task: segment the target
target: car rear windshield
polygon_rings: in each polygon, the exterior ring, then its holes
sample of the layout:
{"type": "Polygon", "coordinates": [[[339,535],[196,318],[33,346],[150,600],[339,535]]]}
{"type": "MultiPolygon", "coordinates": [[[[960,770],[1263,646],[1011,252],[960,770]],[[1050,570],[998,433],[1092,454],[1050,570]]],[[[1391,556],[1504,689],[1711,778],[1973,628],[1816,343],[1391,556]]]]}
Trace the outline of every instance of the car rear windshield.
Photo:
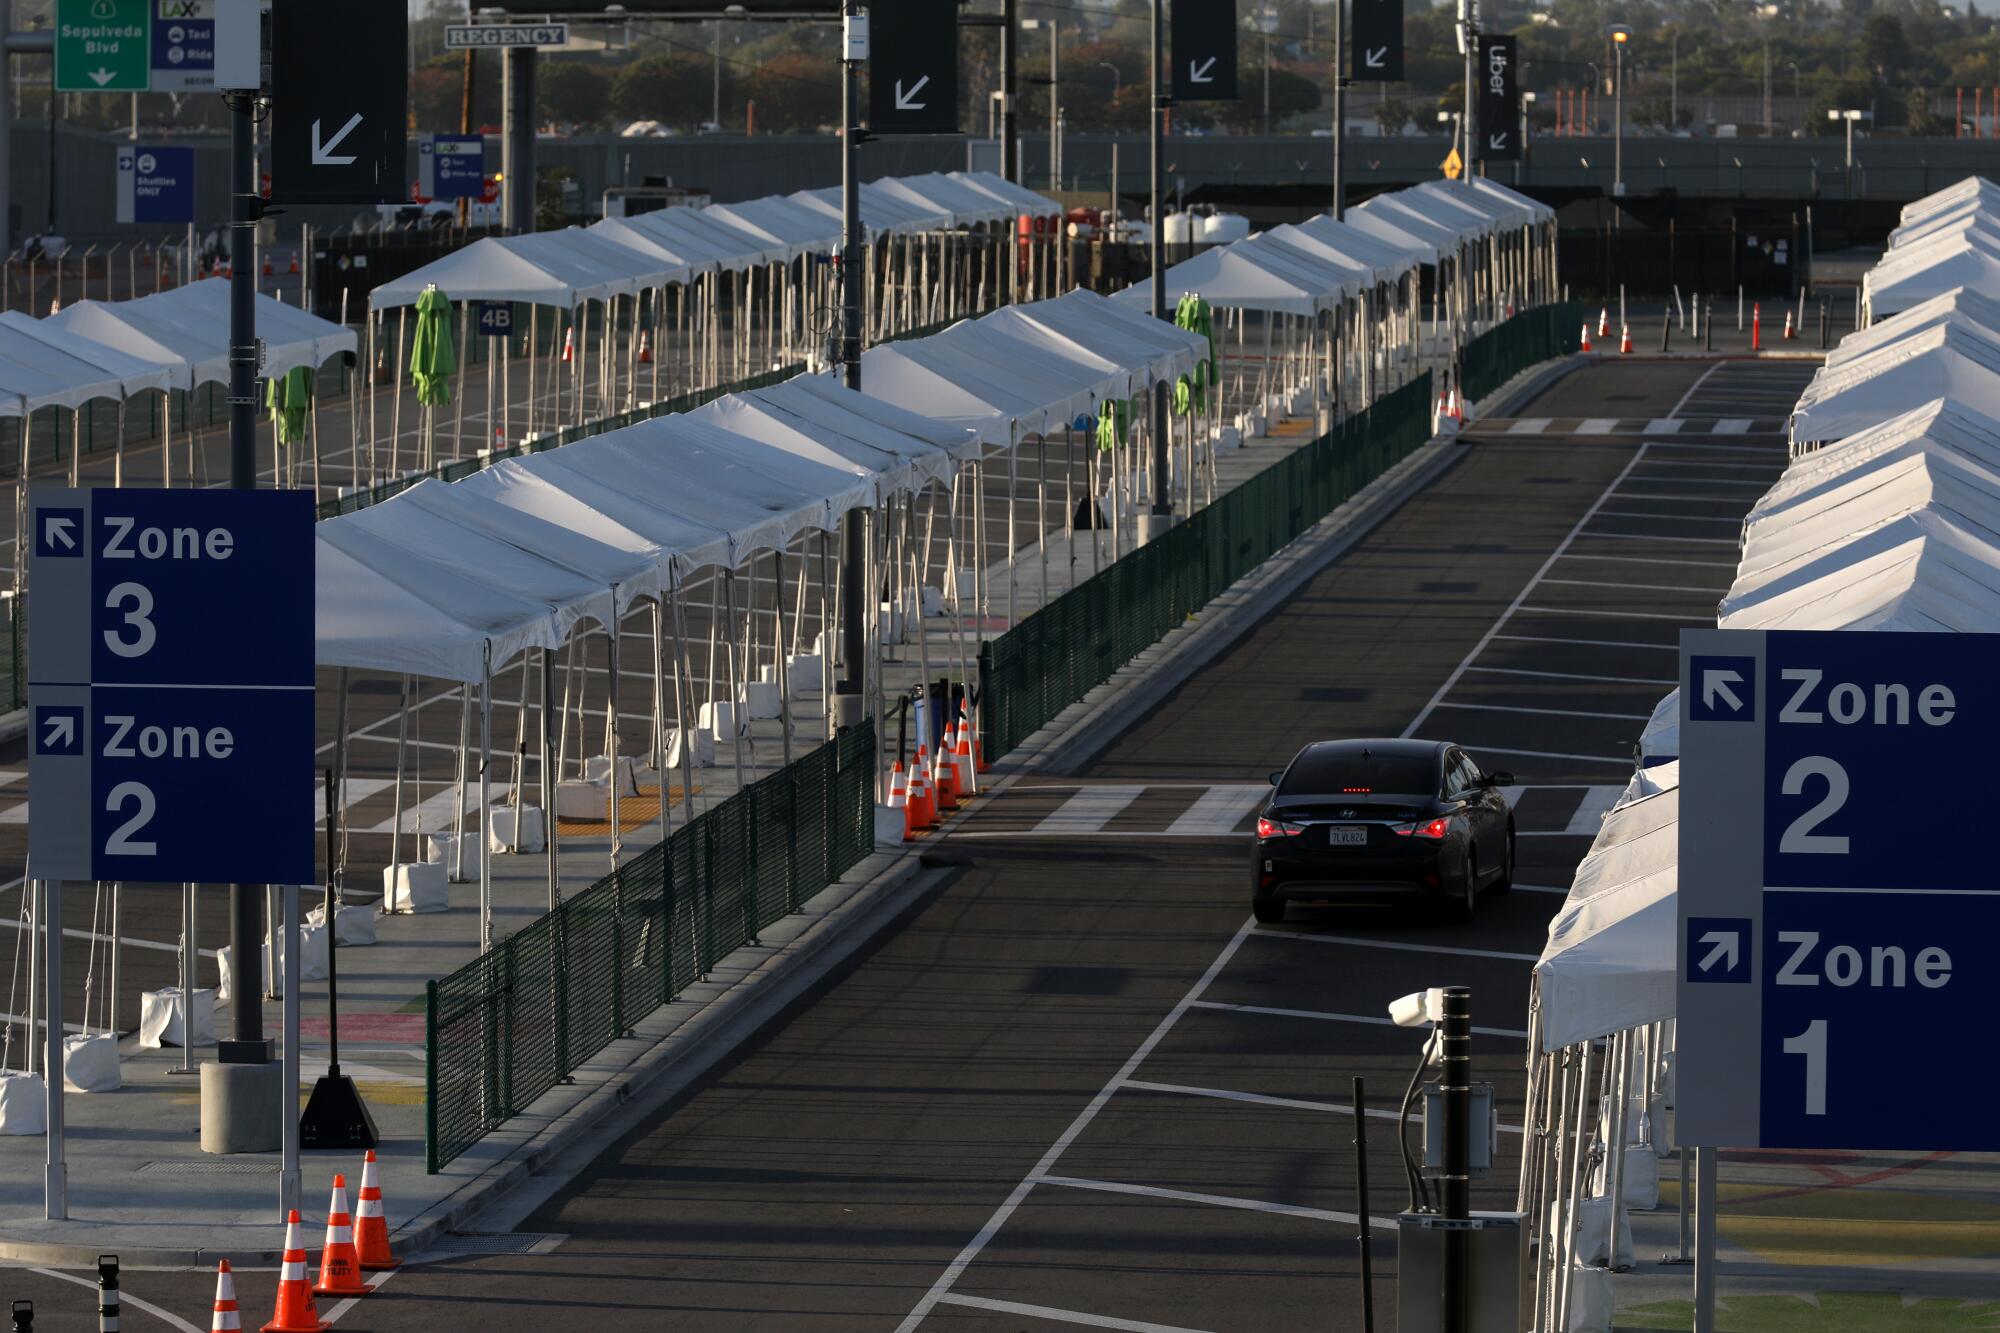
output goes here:
{"type": "Polygon", "coordinates": [[[1282,795],[1377,794],[1420,795],[1432,793],[1437,786],[1434,759],[1430,756],[1342,754],[1306,754],[1296,761],[1281,786],[1282,795]]]}

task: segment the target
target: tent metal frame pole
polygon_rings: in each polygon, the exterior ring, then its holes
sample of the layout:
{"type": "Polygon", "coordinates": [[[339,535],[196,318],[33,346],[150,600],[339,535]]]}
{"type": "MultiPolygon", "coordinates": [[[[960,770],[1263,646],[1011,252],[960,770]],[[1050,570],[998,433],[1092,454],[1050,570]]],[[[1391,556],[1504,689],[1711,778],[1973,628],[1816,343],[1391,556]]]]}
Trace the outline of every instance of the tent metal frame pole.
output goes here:
{"type": "MultiPolygon", "coordinates": [[[[544,829],[543,834],[548,910],[553,913],[561,904],[559,863],[560,833],[556,816],[557,788],[560,781],[560,772],[552,738],[554,734],[551,716],[555,701],[553,679],[553,650],[545,646],[540,651],[541,721],[539,743],[540,756],[539,771],[544,829]]],[[[517,799],[516,846],[519,842],[519,803],[517,799]]]]}
{"type": "MultiPolygon", "coordinates": [[[[480,732],[479,797],[482,839],[488,838],[491,806],[490,782],[492,743],[492,644],[490,639],[484,642],[480,686],[480,732]]],[[[480,952],[489,953],[492,947],[492,911],[493,905],[491,871],[492,856],[483,854],[479,858],[480,952]]]]}

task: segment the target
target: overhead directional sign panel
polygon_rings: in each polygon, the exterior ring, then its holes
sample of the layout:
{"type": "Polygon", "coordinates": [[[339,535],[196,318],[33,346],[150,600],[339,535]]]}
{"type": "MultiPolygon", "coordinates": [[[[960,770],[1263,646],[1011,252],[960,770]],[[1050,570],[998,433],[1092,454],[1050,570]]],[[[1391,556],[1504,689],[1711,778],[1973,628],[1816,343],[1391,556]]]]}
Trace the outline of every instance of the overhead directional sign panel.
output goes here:
{"type": "Polygon", "coordinates": [[[568,23],[447,25],[445,29],[445,50],[494,49],[523,47],[546,48],[560,48],[569,45],[570,31],[568,23]]]}
{"type": "Polygon", "coordinates": [[[1404,0],[1351,0],[1352,25],[1350,49],[1350,79],[1359,82],[1383,82],[1402,81],[1405,76],[1404,0]]]}
{"type": "Polygon", "coordinates": [[[1967,1079],[1964,1024],[2000,1003],[2000,910],[1989,845],[1950,816],[1911,819],[1912,794],[1938,794],[1941,809],[1990,784],[1990,757],[2000,736],[2000,637],[1990,635],[1706,631],[1682,634],[1678,902],[1677,1139],[1715,1147],[1991,1151],[2000,1145],[1987,1087],[1967,1079]]]}
{"type": "Polygon", "coordinates": [[[1237,100],[1238,96],[1237,53],[1238,33],[1237,0],[1177,0],[1172,9],[1171,39],[1172,97],[1176,102],[1237,100]]]}
{"type": "Polygon", "coordinates": [[[957,6],[929,0],[874,0],[870,7],[869,122],[874,134],[957,134],[959,93],[957,6]]]}
{"type": "Polygon", "coordinates": [[[141,145],[120,145],[116,157],[116,220],[122,224],[183,224],[194,221],[194,178],[195,150],[191,147],[149,147],[141,145]]]}
{"type": "Polygon", "coordinates": [[[150,77],[152,91],[188,91],[215,87],[215,0],[154,0],[151,26],[150,77]]]}
{"type": "Polygon", "coordinates": [[[1477,128],[1478,156],[1490,160],[1519,160],[1521,156],[1517,38],[1510,36],[1481,34],[1479,38],[1478,76],[1480,80],[1477,128]]]}
{"type": "Polygon", "coordinates": [[[310,594],[314,564],[313,511],[309,492],[35,488],[30,494],[30,579],[36,595],[37,631],[30,645],[30,873],[39,878],[159,882],[310,883],[314,877],[314,606],[310,594]]]}
{"type": "Polygon", "coordinates": [[[151,47],[151,0],[57,0],[55,43],[56,90],[60,92],[142,92],[150,89],[151,47]]]}
{"type": "Polygon", "coordinates": [[[406,197],[407,15],[406,0],[342,0],[341,4],[279,3],[272,11],[273,198],[283,203],[397,203],[406,197]]]}

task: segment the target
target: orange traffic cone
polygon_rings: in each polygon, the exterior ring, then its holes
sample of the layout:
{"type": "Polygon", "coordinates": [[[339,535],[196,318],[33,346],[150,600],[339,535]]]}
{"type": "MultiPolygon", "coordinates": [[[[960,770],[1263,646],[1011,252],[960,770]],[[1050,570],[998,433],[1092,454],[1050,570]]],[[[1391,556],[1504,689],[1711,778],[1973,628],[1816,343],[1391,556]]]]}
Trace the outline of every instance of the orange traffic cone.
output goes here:
{"type": "Polygon", "coordinates": [[[638,364],[651,364],[653,360],[652,343],[649,329],[642,332],[637,355],[638,364]]]}
{"type": "Polygon", "coordinates": [[[261,269],[262,276],[274,276],[275,271],[272,259],[267,255],[263,258],[261,269]]]}
{"type": "Polygon", "coordinates": [[[211,1329],[211,1333],[237,1333],[241,1328],[239,1307],[236,1298],[230,1264],[225,1258],[218,1265],[211,1329]]]}
{"type": "Polygon", "coordinates": [[[953,758],[955,750],[953,728],[947,723],[937,761],[935,787],[937,798],[937,807],[941,814],[955,810],[958,804],[960,792],[957,784],[953,758]]]}
{"type": "Polygon", "coordinates": [[[337,1174],[334,1178],[318,1280],[313,1284],[315,1294],[342,1296],[366,1294],[369,1289],[361,1277],[358,1254],[354,1242],[344,1176],[337,1174]]]}
{"type": "Polygon", "coordinates": [[[572,364],[574,356],[574,326],[565,330],[565,336],[561,354],[561,363],[566,364],[572,364]]]}
{"type": "Polygon", "coordinates": [[[977,795],[978,785],[970,743],[969,727],[962,725],[957,730],[954,757],[954,776],[960,790],[961,800],[977,795]]]}
{"type": "Polygon", "coordinates": [[[261,1333],[322,1333],[331,1326],[318,1318],[311,1285],[305,1274],[305,1254],[299,1233],[300,1217],[297,1210],[291,1210],[288,1217],[284,1252],[274,1314],[271,1321],[262,1326],[261,1333]]]}
{"type": "Polygon", "coordinates": [[[919,744],[910,777],[909,806],[914,827],[920,831],[927,829],[936,822],[936,813],[928,771],[929,760],[927,747],[919,744]]]}
{"type": "Polygon", "coordinates": [[[889,808],[903,810],[903,839],[906,843],[915,836],[909,804],[905,773],[901,760],[897,758],[892,766],[888,799],[889,808]]]}
{"type": "Polygon", "coordinates": [[[1621,355],[1630,355],[1633,350],[1633,343],[1630,331],[1629,325],[1623,325],[1621,331],[1620,351],[1621,355]]]}
{"type": "Polygon", "coordinates": [[[1795,340],[1794,319],[1794,312],[1788,309],[1782,335],[1783,340],[1795,340]]]}
{"type": "Polygon", "coordinates": [[[365,1156],[355,1219],[355,1239],[360,1268],[366,1272],[392,1270],[401,1264],[391,1253],[382,1195],[379,1185],[377,1160],[374,1150],[369,1149],[365,1156]]]}
{"type": "Polygon", "coordinates": [[[300,261],[298,256],[294,254],[289,261],[288,272],[291,275],[297,275],[301,272],[300,261]]]}
{"type": "Polygon", "coordinates": [[[386,348],[378,345],[378,355],[372,375],[372,383],[377,387],[387,386],[391,383],[393,375],[386,356],[386,348]]]}
{"type": "Polygon", "coordinates": [[[977,724],[976,715],[965,709],[962,713],[965,726],[970,729],[971,741],[971,750],[975,772],[982,773],[990,771],[990,765],[984,757],[980,731],[977,724]]]}
{"type": "Polygon", "coordinates": [[[1582,325],[1580,352],[1589,353],[1593,351],[1590,326],[1587,320],[1582,325]]]}
{"type": "Polygon", "coordinates": [[[1761,304],[1753,304],[1751,331],[1751,351],[1757,351],[1761,349],[1761,304]]]}
{"type": "Polygon", "coordinates": [[[1599,324],[1597,331],[1598,336],[1605,337],[1609,335],[1608,312],[1608,307],[1601,307],[1599,324]]]}

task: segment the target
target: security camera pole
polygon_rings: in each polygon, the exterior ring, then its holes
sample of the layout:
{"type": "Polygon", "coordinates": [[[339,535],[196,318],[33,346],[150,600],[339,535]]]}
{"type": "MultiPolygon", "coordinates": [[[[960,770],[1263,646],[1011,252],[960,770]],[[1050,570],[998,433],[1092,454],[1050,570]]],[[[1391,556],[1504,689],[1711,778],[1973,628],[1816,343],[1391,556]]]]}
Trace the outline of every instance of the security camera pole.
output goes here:
{"type": "Polygon", "coordinates": [[[1470,1287],[1470,1230],[1462,1224],[1470,1221],[1471,1052],[1470,988],[1456,986],[1443,989],[1441,1032],[1441,1086],[1443,1120],[1442,1216],[1445,1223],[1445,1333],[1469,1333],[1471,1326],[1470,1287]]]}
{"type": "MultiPolygon", "coordinates": [[[[1164,321],[1168,318],[1165,294],[1163,253],[1166,237],[1163,203],[1164,154],[1163,123],[1171,99],[1161,79],[1164,61],[1163,0],[1151,0],[1151,75],[1153,100],[1150,128],[1150,199],[1152,238],[1150,249],[1150,270],[1153,318],[1164,321]]],[[[1172,521],[1167,438],[1169,419],[1167,385],[1163,379],[1152,386],[1152,505],[1149,513],[1141,516],[1139,529],[1142,542],[1162,536],[1172,521]]]]}
{"type": "MultiPolygon", "coordinates": [[[[859,207],[858,150],[860,138],[858,89],[861,67],[869,58],[869,17],[851,2],[843,9],[841,237],[840,268],[841,278],[840,351],[845,387],[857,391],[861,388],[863,239],[859,207]]],[[[862,511],[852,510],[842,517],[843,563],[840,610],[842,675],[836,682],[835,725],[844,728],[860,724],[865,710],[864,677],[865,649],[863,629],[866,541],[862,511]]]]}

